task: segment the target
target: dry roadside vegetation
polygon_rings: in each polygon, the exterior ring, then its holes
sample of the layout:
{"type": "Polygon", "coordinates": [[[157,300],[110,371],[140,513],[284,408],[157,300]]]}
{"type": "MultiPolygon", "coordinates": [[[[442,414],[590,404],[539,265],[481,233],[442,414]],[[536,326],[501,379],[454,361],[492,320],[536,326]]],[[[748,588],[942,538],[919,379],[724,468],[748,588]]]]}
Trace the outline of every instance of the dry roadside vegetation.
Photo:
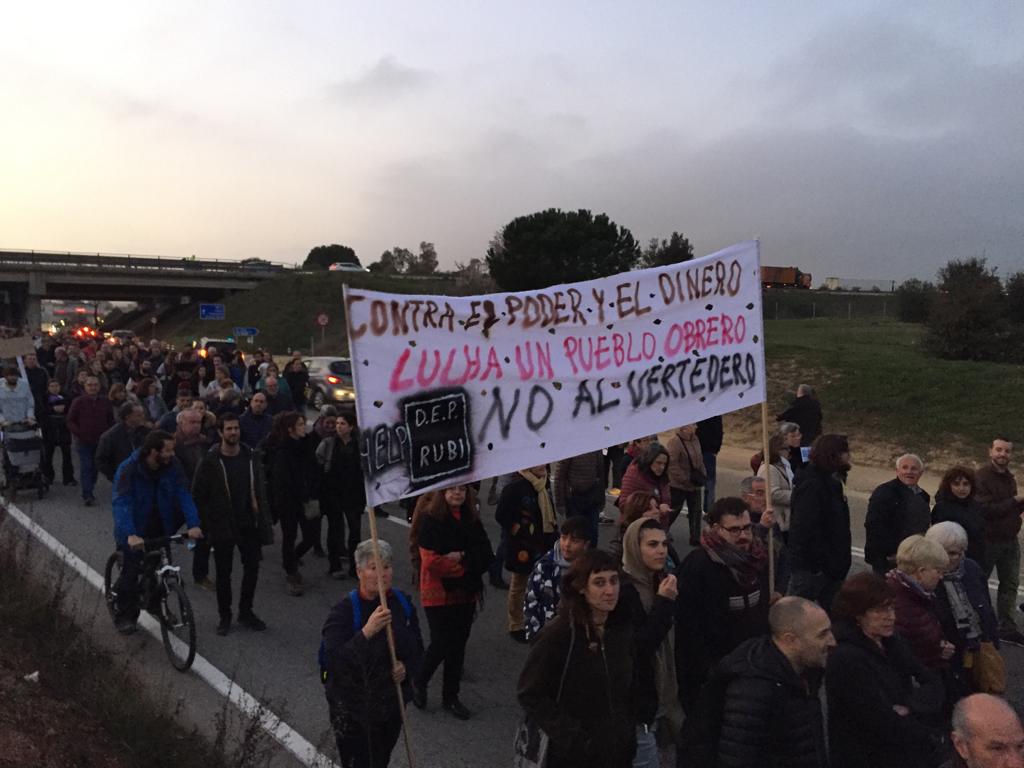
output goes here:
{"type": "MultiPolygon", "coordinates": [[[[52,768],[135,768],[247,768],[269,764],[272,749],[256,717],[240,724],[227,701],[217,718],[214,742],[177,722],[174,702],[153,700],[130,673],[137,660],[129,652],[118,658],[97,647],[83,628],[75,624],[61,608],[68,585],[63,573],[39,573],[53,562],[31,536],[7,517],[6,510],[0,505],[0,768],[26,768],[31,765],[52,768]]],[[[99,601],[97,621],[109,620],[99,601]]]]}

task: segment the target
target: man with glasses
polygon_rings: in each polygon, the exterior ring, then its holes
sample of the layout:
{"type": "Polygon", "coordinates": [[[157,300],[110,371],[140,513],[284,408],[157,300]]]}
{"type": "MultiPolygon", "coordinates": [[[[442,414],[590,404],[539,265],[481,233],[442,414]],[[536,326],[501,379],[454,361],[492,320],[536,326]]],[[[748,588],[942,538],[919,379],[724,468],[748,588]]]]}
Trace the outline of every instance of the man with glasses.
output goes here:
{"type": "MultiPolygon", "coordinates": [[[[701,687],[716,664],[743,642],[768,632],[768,614],[771,597],[768,586],[768,557],[764,544],[754,536],[750,510],[742,498],[726,497],[716,501],[706,516],[707,526],[701,535],[700,546],[685,558],[676,573],[679,593],[676,603],[676,664],[681,701],[687,712],[691,711],[701,687]]],[[[770,512],[762,515],[762,522],[771,526],[770,512]]]]}

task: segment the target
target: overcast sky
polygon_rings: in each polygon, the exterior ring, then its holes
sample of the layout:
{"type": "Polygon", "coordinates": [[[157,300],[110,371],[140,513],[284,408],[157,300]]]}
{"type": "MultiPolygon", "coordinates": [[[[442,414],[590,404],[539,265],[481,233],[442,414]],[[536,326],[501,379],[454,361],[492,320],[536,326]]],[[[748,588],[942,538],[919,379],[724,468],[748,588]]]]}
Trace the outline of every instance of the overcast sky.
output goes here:
{"type": "Polygon", "coordinates": [[[703,254],[743,239],[761,237],[764,263],[797,265],[816,276],[879,278],[931,277],[948,258],[984,254],[1004,273],[1024,269],[1024,3],[903,2],[517,2],[179,2],[170,3],[8,3],[0,18],[0,247],[301,261],[312,246],[335,241],[353,246],[366,265],[388,247],[435,241],[443,268],[483,254],[493,233],[514,217],[549,207],[603,211],[641,240],[682,230],[703,254]]]}

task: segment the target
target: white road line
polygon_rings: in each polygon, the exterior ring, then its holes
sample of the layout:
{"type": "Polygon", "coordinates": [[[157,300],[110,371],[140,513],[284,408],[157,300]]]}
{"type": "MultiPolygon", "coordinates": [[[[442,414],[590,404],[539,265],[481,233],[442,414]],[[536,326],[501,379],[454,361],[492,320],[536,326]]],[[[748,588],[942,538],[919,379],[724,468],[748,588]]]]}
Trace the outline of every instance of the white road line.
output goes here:
{"type": "MultiPolygon", "coordinates": [[[[260,704],[258,700],[230,679],[204,657],[197,654],[191,670],[219,693],[227,698],[241,711],[248,716],[257,716],[263,729],[304,765],[310,768],[339,768],[330,758],[317,750],[315,746],[290,726],[260,704]]],[[[8,504],[6,508],[11,517],[26,529],[42,544],[100,592],[103,590],[103,577],[82,560],[62,543],[32,520],[13,504],[8,504]]],[[[141,613],[140,625],[156,639],[162,643],[159,623],[147,613],[141,613]]]]}

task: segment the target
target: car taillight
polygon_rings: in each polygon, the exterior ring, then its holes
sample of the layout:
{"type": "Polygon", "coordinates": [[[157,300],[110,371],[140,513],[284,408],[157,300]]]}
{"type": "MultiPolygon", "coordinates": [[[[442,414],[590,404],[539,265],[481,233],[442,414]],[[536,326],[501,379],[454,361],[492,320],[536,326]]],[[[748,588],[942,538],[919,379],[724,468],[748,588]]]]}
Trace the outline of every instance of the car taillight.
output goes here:
{"type": "Polygon", "coordinates": [[[332,385],[337,385],[341,383],[341,379],[337,376],[333,375],[328,375],[326,378],[327,382],[332,385]]]}

